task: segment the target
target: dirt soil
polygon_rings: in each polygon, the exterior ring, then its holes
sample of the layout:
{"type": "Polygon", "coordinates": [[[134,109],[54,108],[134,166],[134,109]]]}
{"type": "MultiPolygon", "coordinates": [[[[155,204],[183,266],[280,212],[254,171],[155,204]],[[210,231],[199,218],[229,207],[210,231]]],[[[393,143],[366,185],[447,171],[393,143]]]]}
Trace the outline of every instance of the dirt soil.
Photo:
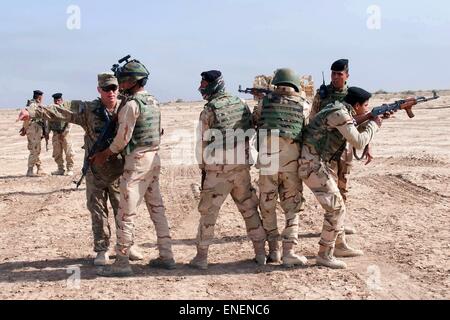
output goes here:
{"type": "MultiPolygon", "coordinates": [[[[18,110],[0,110],[0,217],[3,226],[0,235],[0,299],[314,299],[449,299],[450,211],[450,94],[434,102],[417,106],[415,119],[409,119],[404,112],[385,122],[373,144],[376,159],[371,165],[355,162],[352,174],[348,217],[359,232],[348,239],[353,246],[364,250],[364,257],[346,259],[348,269],[338,271],[316,266],[314,257],[317,252],[323,212],[308,189],[305,193],[307,207],[300,220],[300,243],[297,250],[309,258],[309,267],[285,269],[277,265],[258,267],[252,262],[253,254],[251,244],[246,238],[243,220],[229,197],[224,205],[218,222],[215,245],[211,246],[210,269],[206,271],[193,270],[186,265],[195,254],[195,238],[199,216],[197,209],[200,175],[196,165],[187,161],[189,148],[183,151],[182,143],[194,133],[194,124],[202,107],[202,102],[163,105],[162,115],[165,134],[161,154],[164,161],[161,180],[161,186],[174,241],[174,253],[179,267],[173,271],[154,270],[145,266],[148,260],[157,256],[154,229],[145,206],[140,206],[136,223],[136,242],[145,254],[146,261],[132,264],[136,276],[125,279],[108,279],[97,277],[93,262],[91,222],[86,206],[85,187],[75,191],[73,182],[77,177],[25,177],[28,153],[26,139],[18,135],[21,124],[15,122],[18,110]]],[[[83,131],[77,126],[73,130],[73,142],[76,153],[76,172],[81,170],[83,156],[82,143],[83,131]]],[[[49,151],[42,154],[44,168],[48,173],[57,169],[49,151]]],[[[382,95],[372,100],[374,106],[399,97],[395,95],[382,95]]],[[[280,211],[278,224],[283,227],[283,217],[280,211]]],[[[255,184],[258,174],[253,168],[252,172],[255,184]]]]}

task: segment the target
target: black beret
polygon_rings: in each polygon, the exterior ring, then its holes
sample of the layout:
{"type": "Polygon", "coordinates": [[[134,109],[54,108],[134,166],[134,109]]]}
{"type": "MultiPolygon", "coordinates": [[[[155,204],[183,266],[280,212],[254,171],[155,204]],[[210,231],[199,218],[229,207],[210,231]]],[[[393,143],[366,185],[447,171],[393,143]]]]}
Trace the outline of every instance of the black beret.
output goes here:
{"type": "Polygon", "coordinates": [[[341,72],[344,71],[348,71],[349,67],[349,60],[347,59],[341,59],[336,61],[332,64],[331,69],[333,71],[341,72]]]}
{"type": "Polygon", "coordinates": [[[352,106],[356,104],[356,103],[360,103],[361,104],[367,101],[371,98],[372,94],[361,88],[357,87],[349,87],[347,95],[344,99],[344,101],[352,105],[352,106]]]}
{"type": "Polygon", "coordinates": [[[43,92],[39,90],[35,90],[34,92],[33,90],[33,94],[36,96],[42,96],[44,93],[43,92]]]}
{"type": "Polygon", "coordinates": [[[55,99],[61,99],[63,95],[62,93],[54,93],[56,94],[52,95],[53,99],[57,100],[55,99]]]}
{"type": "Polygon", "coordinates": [[[222,74],[220,71],[216,70],[210,70],[212,71],[208,71],[204,72],[201,74],[202,80],[206,81],[209,83],[216,81],[216,80],[222,76],[222,74]]]}

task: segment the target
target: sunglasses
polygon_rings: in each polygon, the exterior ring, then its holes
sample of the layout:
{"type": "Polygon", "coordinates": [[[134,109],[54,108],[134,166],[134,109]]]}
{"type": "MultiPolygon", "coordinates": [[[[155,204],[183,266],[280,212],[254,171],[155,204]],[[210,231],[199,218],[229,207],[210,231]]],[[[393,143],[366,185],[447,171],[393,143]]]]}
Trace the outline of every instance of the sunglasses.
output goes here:
{"type": "Polygon", "coordinates": [[[102,89],[102,91],[106,92],[115,91],[119,88],[115,85],[111,85],[109,86],[100,88],[102,89]]]}

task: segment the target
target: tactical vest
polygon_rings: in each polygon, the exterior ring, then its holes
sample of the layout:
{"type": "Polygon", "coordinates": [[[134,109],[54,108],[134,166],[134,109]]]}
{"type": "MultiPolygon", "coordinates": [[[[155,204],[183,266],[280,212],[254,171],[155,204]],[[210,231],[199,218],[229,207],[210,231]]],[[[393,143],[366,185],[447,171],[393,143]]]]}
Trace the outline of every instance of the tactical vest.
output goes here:
{"type": "Polygon", "coordinates": [[[134,100],[138,105],[140,114],[137,120],[130,142],[125,150],[125,154],[128,155],[132,153],[136,148],[143,147],[150,147],[152,148],[160,146],[161,138],[161,118],[160,109],[157,103],[151,95],[147,94],[139,94],[130,98],[130,100],[134,100]]]}
{"type": "Polygon", "coordinates": [[[326,107],[328,104],[333,103],[336,101],[342,102],[347,94],[348,90],[348,89],[347,85],[345,85],[342,91],[336,91],[334,87],[331,84],[327,86],[327,97],[320,102],[320,109],[319,111],[326,107]]]}
{"type": "Polygon", "coordinates": [[[296,100],[294,97],[272,93],[264,98],[262,104],[261,116],[257,125],[259,130],[261,129],[274,130],[279,130],[280,136],[300,142],[302,138],[302,133],[305,119],[303,111],[303,106],[299,96],[296,100]]]}
{"type": "MultiPolygon", "coordinates": [[[[100,98],[92,102],[88,103],[86,112],[92,113],[88,118],[88,129],[86,130],[85,143],[85,157],[88,157],[89,153],[95,142],[99,139],[105,128],[108,121],[113,121],[114,115],[111,115],[102,104],[100,98]]],[[[121,155],[111,157],[104,165],[98,166],[91,164],[90,168],[95,177],[95,178],[108,184],[115,182],[123,174],[124,160],[121,155]]],[[[108,147],[112,142],[116,134],[115,130],[105,141],[102,149],[108,147]]]]}
{"type": "Polygon", "coordinates": [[[106,125],[107,121],[112,121],[113,116],[109,114],[105,107],[102,104],[100,98],[92,102],[94,103],[89,103],[89,112],[95,115],[91,121],[90,128],[93,129],[93,136],[89,135],[93,143],[98,140],[106,125]]]}
{"type": "Polygon", "coordinates": [[[304,143],[314,147],[323,161],[327,162],[340,157],[344,149],[342,149],[343,145],[346,145],[346,140],[342,134],[336,129],[329,129],[326,124],[326,118],[332,113],[344,109],[349,112],[351,107],[347,107],[344,103],[336,102],[333,104],[329,104],[317,114],[311,123],[306,128],[304,135],[304,143]]]}
{"type": "Polygon", "coordinates": [[[252,115],[247,105],[238,98],[225,93],[222,93],[210,101],[206,106],[208,108],[214,113],[215,119],[214,123],[211,129],[216,129],[222,131],[222,141],[216,141],[218,142],[210,141],[208,144],[218,148],[231,149],[235,147],[235,144],[226,143],[226,141],[235,141],[235,130],[241,129],[245,131],[252,128],[252,115]]]}

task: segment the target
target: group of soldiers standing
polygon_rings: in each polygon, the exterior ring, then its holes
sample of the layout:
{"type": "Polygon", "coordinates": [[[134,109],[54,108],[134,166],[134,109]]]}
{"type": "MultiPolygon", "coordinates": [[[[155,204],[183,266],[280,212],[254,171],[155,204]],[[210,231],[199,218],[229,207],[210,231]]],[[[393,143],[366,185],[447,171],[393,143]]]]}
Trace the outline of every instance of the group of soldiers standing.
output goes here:
{"type": "MultiPolygon", "coordinates": [[[[200,169],[204,172],[199,208],[200,218],[197,236],[197,253],[190,263],[193,268],[207,269],[209,248],[214,237],[214,229],[220,209],[227,196],[231,195],[244,219],[248,235],[253,244],[256,264],[281,263],[287,267],[307,265],[307,259],[294,251],[298,241],[300,213],[304,210],[303,183],[312,191],[325,211],[317,264],[333,268],[345,268],[346,264],[336,257],[352,257],[362,255],[362,251],[351,248],[347,243],[344,230],[346,188],[349,166],[339,169],[350,161],[344,155],[348,143],[357,148],[366,147],[381,124],[380,117],[369,121],[359,132],[353,121],[353,115],[367,112],[370,93],[358,87],[347,88],[348,60],[340,60],[332,65],[332,83],[315,98],[312,107],[302,94],[298,76],[290,69],[276,70],[272,83],[275,87],[274,92],[262,97],[252,113],[245,102],[225,92],[225,83],[220,71],[214,70],[202,72],[199,91],[207,102],[200,115],[201,149],[200,169]],[[259,132],[265,130],[270,133],[258,141],[260,151],[257,166],[260,170],[259,195],[251,183],[249,141],[245,139],[224,143],[238,131],[255,130],[259,132]],[[245,149],[245,161],[241,163],[215,156],[220,149],[223,155],[245,149]],[[278,197],[286,220],[285,227],[280,235],[276,213],[278,197]],[[277,153],[277,168],[266,169],[263,159],[269,157],[277,153]],[[207,138],[210,130],[219,131],[224,140],[207,138]]],[[[159,185],[161,161],[158,153],[161,141],[161,114],[157,100],[144,89],[149,75],[147,68],[136,59],[116,68],[114,75],[106,73],[98,75],[98,90],[100,98],[92,102],[69,101],[44,107],[38,100],[21,112],[20,119],[36,121],[62,121],[79,125],[85,130],[85,158],[110,121],[117,121],[116,134],[109,147],[90,158],[91,166],[86,179],[87,206],[91,214],[94,237],[95,265],[102,266],[97,273],[102,276],[128,276],[133,274],[129,261],[143,260],[143,256],[134,245],[135,219],[138,205],[144,200],[156,230],[159,257],[150,261],[150,266],[172,269],[176,266],[172,250],[172,240],[159,185]],[[113,208],[117,232],[116,257],[114,264],[109,264],[108,252],[111,234],[108,218],[108,198],[113,208]]]]}
{"type": "MultiPolygon", "coordinates": [[[[49,132],[53,132],[52,140],[53,152],[52,156],[57,165],[57,170],[51,173],[54,175],[61,176],[65,175],[73,177],[74,157],[70,135],[71,127],[69,123],[61,121],[53,121],[49,122],[41,119],[32,119],[25,122],[20,132],[22,136],[27,136],[29,153],[27,176],[30,177],[42,176],[47,174],[42,167],[42,163],[40,159],[40,155],[42,146],[42,139],[46,139],[46,146],[48,149],[49,132]],[[64,165],[64,153],[66,158],[66,168],[64,165]],[[33,170],[36,166],[36,172],[33,170]]],[[[44,93],[38,89],[33,92],[33,98],[27,102],[27,107],[34,105],[42,105],[44,93]]],[[[55,93],[52,97],[55,105],[63,105],[62,93],[55,93]]]]}

